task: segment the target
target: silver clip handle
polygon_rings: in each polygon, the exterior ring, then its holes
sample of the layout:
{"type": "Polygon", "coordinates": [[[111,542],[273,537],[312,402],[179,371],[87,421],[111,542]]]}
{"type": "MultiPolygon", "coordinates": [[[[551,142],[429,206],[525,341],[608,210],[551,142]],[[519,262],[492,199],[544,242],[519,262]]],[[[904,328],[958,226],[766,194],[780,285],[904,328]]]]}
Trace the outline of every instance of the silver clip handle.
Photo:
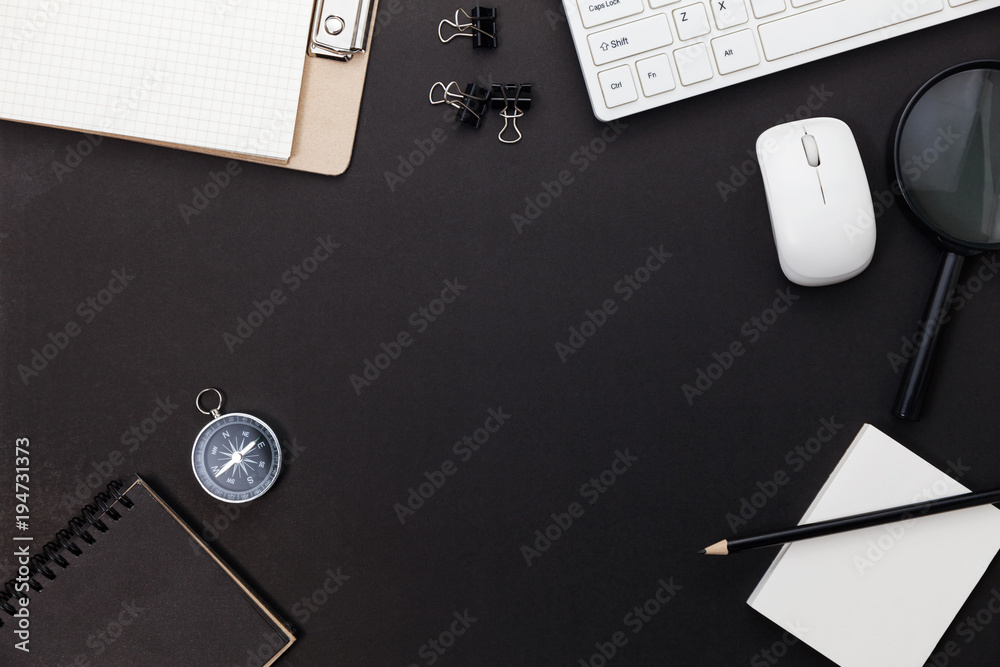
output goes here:
{"type": "Polygon", "coordinates": [[[364,52],[372,23],[374,3],[370,0],[316,0],[307,53],[311,56],[347,61],[355,54],[364,52]]]}

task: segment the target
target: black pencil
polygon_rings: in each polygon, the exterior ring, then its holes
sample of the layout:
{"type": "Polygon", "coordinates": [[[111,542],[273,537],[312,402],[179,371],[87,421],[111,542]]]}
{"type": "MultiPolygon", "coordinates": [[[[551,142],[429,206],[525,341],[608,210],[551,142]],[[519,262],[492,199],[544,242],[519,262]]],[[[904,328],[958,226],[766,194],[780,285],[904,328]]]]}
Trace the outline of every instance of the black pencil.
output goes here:
{"type": "Polygon", "coordinates": [[[780,545],[791,542],[823,536],[935,514],[1000,502],[1000,489],[984,492],[963,494],[850,516],[801,525],[791,528],[753,535],[731,540],[722,540],[700,551],[699,554],[716,555],[724,555],[745,550],[780,545]]]}

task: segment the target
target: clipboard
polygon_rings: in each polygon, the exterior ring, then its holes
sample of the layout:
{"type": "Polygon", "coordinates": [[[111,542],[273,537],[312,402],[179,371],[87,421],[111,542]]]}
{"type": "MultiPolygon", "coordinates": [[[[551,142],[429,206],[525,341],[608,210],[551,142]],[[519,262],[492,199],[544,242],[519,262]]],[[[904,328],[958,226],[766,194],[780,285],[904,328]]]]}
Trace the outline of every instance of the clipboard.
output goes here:
{"type": "Polygon", "coordinates": [[[277,166],[331,176],[342,174],[349,166],[352,155],[371,44],[377,0],[315,0],[308,36],[303,48],[304,66],[293,134],[291,155],[287,161],[243,153],[169,142],[112,132],[21,120],[16,121],[56,128],[83,131],[91,135],[105,136],[262,164],[277,166]]]}

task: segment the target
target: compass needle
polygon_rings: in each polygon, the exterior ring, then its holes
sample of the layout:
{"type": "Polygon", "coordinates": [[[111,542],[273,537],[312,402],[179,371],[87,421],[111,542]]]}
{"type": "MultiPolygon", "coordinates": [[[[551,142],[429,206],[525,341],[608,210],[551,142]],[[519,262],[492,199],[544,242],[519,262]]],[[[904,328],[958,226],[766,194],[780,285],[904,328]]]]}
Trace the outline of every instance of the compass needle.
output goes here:
{"type": "Polygon", "coordinates": [[[205,491],[217,499],[231,503],[242,503],[255,499],[271,488],[280,472],[282,460],[282,452],[274,431],[266,424],[254,416],[243,413],[219,414],[222,407],[222,395],[218,390],[206,389],[197,396],[196,405],[203,414],[211,414],[213,418],[199,433],[192,449],[192,466],[194,474],[205,491]],[[206,411],[199,401],[206,392],[217,394],[219,407],[206,411]]]}

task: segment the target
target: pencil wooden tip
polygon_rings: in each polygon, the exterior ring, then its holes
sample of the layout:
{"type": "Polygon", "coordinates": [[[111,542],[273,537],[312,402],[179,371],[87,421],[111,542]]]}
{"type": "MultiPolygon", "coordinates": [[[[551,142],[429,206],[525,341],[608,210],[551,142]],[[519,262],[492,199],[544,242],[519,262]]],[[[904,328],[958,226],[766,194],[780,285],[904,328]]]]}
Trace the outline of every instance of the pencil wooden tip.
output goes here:
{"type": "Polygon", "coordinates": [[[719,555],[724,556],[729,554],[728,545],[727,540],[722,540],[702,550],[700,553],[708,555],[719,555]]]}

